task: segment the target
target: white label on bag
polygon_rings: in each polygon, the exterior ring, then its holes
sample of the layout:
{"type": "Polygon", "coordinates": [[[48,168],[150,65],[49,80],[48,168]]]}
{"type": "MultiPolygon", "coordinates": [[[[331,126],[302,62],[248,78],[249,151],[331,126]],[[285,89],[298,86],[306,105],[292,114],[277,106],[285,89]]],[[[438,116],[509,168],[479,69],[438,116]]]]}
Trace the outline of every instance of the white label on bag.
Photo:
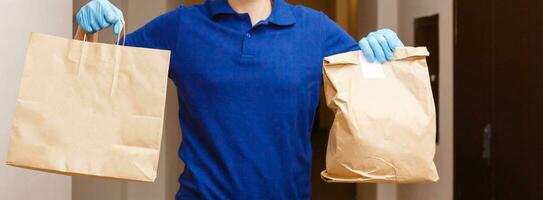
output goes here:
{"type": "Polygon", "coordinates": [[[363,55],[360,55],[360,64],[364,78],[368,79],[372,79],[385,78],[385,76],[382,64],[381,64],[377,62],[369,63],[363,55]]]}

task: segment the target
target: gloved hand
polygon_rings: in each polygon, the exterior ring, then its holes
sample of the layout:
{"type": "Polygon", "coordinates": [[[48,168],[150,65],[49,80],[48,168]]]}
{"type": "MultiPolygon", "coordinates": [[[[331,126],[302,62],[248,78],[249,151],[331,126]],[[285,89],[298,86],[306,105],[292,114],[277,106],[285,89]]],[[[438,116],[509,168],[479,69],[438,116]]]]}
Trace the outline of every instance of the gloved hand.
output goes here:
{"type": "Polygon", "coordinates": [[[114,25],[114,34],[117,36],[122,29],[124,25],[124,19],[122,11],[116,7],[111,3],[107,0],[92,0],[81,8],[77,14],[76,19],[78,23],[86,33],[93,33],[109,27],[114,25]]]}
{"type": "Polygon", "coordinates": [[[368,62],[373,62],[377,60],[378,62],[383,63],[387,61],[391,61],[393,58],[393,51],[398,47],[403,47],[403,44],[395,32],[389,29],[382,29],[375,32],[371,32],[368,36],[365,37],[360,40],[359,45],[362,51],[368,62]]]}

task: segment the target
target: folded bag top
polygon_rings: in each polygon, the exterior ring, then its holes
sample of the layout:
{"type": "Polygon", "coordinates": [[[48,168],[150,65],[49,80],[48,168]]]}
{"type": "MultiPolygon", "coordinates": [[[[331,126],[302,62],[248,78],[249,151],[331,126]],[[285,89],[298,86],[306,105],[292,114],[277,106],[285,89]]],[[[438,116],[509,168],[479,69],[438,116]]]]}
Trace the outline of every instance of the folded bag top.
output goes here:
{"type": "MultiPolygon", "coordinates": [[[[361,60],[359,53],[362,53],[359,51],[354,51],[350,52],[342,53],[323,58],[324,59],[324,64],[328,66],[333,65],[358,64],[360,64],[361,60]]],[[[393,60],[399,60],[408,58],[419,57],[425,57],[429,56],[429,52],[426,47],[401,47],[394,50],[393,56],[393,60]]],[[[365,58],[361,58],[364,60],[365,62],[365,58]]]]}
{"type": "Polygon", "coordinates": [[[425,59],[429,54],[425,47],[405,47],[396,49],[393,61],[384,64],[368,63],[360,51],[353,51],[335,55],[325,58],[323,66],[324,86],[327,105],[335,112],[335,117],[330,133],[326,157],[326,169],[321,173],[321,177],[328,182],[390,183],[412,183],[432,181],[438,181],[438,175],[433,159],[435,152],[436,117],[428,70],[425,59]]]}
{"type": "Polygon", "coordinates": [[[170,52],[162,50],[128,47],[117,45],[93,43],[36,33],[32,33],[30,39],[17,100],[6,164],[14,166],[70,175],[81,175],[150,182],[156,179],[164,116],[170,52]]]}

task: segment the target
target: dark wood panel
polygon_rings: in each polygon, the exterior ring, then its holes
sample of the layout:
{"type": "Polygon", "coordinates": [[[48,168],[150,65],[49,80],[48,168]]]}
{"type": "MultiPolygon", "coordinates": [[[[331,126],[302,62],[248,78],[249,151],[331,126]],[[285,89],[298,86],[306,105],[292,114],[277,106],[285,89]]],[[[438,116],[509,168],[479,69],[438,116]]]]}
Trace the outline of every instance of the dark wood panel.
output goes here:
{"type": "Polygon", "coordinates": [[[492,70],[492,39],[489,35],[492,31],[492,11],[490,10],[491,0],[455,0],[455,42],[454,77],[454,200],[466,200],[473,199],[480,200],[493,199],[493,193],[491,160],[483,158],[484,147],[484,128],[492,121],[492,80],[491,76],[492,70]]]}
{"type": "Polygon", "coordinates": [[[494,6],[495,12],[495,27],[493,32],[495,43],[493,50],[495,55],[495,105],[496,109],[495,120],[495,145],[496,192],[496,199],[510,200],[508,199],[538,200],[543,199],[543,154],[543,64],[541,60],[543,56],[543,25],[543,1],[495,0],[494,6]]]}

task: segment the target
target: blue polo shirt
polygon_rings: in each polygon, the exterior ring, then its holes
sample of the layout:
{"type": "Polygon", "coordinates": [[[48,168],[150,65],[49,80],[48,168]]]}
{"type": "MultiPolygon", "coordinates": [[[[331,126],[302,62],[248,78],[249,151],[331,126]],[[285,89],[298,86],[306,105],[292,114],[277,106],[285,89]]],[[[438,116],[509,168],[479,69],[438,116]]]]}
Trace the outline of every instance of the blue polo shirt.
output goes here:
{"type": "Polygon", "coordinates": [[[179,115],[183,138],[178,154],[187,166],[179,179],[180,187],[175,199],[204,199],[277,200],[310,199],[311,187],[311,131],[318,103],[322,81],[322,60],[326,56],[358,49],[357,42],[324,14],[306,7],[289,5],[283,0],[275,0],[270,17],[252,26],[248,14],[237,14],[225,0],[209,0],[202,5],[184,6],[160,16],[133,33],[127,36],[127,45],[172,50],[169,78],[176,84],[180,106],[179,115]]]}

